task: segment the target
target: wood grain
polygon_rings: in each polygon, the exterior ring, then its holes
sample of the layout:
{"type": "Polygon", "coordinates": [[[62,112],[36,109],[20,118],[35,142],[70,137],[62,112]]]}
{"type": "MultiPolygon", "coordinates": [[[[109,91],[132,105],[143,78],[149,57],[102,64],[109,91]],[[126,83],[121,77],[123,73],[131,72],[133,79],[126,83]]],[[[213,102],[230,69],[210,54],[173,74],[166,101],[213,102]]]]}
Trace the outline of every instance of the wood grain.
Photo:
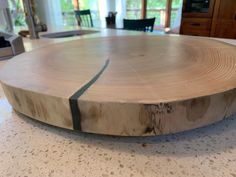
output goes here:
{"type": "Polygon", "coordinates": [[[220,120],[232,114],[236,109],[236,53],[235,46],[226,44],[205,38],[200,38],[183,36],[178,37],[138,35],[140,36],[127,36],[84,39],[52,45],[26,53],[14,58],[5,65],[1,72],[0,78],[5,93],[9,101],[16,110],[31,117],[56,126],[73,129],[73,121],[69,98],[96,76],[108,59],[110,63],[99,77],[77,100],[78,109],[80,113],[80,130],[85,132],[114,135],[131,136],[156,135],[179,132],[207,125],[220,120]]]}
{"type": "Polygon", "coordinates": [[[218,0],[216,1],[216,5],[215,7],[217,11],[214,11],[214,16],[212,26],[211,36],[223,38],[227,38],[236,39],[236,1],[226,0],[218,0]]]}

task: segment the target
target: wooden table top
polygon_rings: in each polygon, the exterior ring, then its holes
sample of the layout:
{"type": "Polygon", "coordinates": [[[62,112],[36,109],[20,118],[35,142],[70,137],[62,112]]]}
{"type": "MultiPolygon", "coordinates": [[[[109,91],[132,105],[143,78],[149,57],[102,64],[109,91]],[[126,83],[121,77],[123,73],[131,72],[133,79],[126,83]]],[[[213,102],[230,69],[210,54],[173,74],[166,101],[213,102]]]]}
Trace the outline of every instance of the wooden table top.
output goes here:
{"type": "Polygon", "coordinates": [[[36,92],[42,92],[49,95],[68,98],[72,95],[93,78],[105,64],[106,60],[110,61],[105,70],[99,78],[81,97],[80,99],[103,102],[123,102],[156,103],[182,100],[209,95],[235,88],[236,84],[236,51],[234,46],[208,39],[201,39],[193,37],[178,37],[148,36],[139,36],[108,37],[92,39],[83,39],[65,43],[47,46],[31,52],[23,54],[11,60],[5,67],[2,72],[1,77],[2,82],[18,87],[36,92]]]}

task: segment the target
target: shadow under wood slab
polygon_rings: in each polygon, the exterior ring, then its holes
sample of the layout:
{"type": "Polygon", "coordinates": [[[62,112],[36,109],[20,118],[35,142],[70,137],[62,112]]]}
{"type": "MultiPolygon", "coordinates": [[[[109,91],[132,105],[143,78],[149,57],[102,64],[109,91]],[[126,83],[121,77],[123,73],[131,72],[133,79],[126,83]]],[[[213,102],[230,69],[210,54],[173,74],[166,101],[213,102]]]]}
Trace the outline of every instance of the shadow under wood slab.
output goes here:
{"type": "Polygon", "coordinates": [[[1,71],[0,79],[6,96],[14,109],[28,116],[46,123],[60,127],[93,133],[113,135],[132,136],[158,135],[178,132],[204,126],[223,119],[236,111],[236,47],[209,39],[184,36],[176,37],[139,35],[141,36],[130,36],[84,39],[52,45],[23,54],[14,58],[5,65],[1,71]]]}

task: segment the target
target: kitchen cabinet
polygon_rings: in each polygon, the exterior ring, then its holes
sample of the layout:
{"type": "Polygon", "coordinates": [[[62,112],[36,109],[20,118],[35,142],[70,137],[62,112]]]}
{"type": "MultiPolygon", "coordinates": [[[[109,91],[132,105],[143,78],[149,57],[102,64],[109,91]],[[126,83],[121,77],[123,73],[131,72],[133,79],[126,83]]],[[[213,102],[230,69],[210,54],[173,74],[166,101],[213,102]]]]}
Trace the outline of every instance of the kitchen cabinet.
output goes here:
{"type": "Polygon", "coordinates": [[[186,35],[205,36],[212,37],[229,38],[236,39],[236,0],[184,0],[183,5],[183,9],[181,26],[180,33],[186,35]]]}

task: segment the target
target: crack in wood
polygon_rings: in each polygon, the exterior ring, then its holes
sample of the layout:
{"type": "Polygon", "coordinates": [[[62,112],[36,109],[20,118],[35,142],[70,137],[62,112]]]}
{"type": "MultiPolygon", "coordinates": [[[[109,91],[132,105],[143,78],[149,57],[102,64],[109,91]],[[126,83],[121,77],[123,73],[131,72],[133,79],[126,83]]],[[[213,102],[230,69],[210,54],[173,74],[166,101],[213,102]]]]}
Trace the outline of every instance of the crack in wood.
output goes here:
{"type": "Polygon", "coordinates": [[[77,100],[86,90],[94,84],[104,71],[107,67],[110,61],[107,59],[104,65],[98,73],[87,83],[83,86],[69,98],[69,101],[72,118],[73,124],[73,129],[76,130],[81,130],[81,123],[80,112],[77,100]]]}

